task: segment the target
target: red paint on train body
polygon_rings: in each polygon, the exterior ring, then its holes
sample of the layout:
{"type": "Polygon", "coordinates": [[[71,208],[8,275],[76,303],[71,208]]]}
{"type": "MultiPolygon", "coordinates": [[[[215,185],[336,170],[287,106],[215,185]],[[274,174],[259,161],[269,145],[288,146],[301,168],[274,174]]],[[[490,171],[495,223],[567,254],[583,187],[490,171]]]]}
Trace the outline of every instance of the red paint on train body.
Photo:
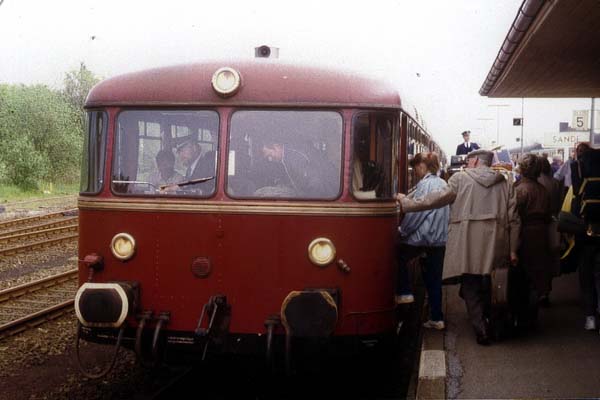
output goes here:
{"type": "MultiPolygon", "coordinates": [[[[396,326],[393,297],[395,284],[394,237],[398,219],[393,193],[407,190],[408,140],[431,140],[415,120],[402,110],[398,92],[388,84],[337,71],[257,61],[253,63],[209,63],[162,68],[111,78],[97,85],[89,94],[86,105],[91,119],[85,165],[80,201],[79,260],[95,252],[103,257],[105,267],[95,273],[92,282],[137,282],[141,296],[127,320],[130,328],[137,328],[141,310],[171,313],[165,329],[170,336],[193,335],[203,308],[212,295],[224,294],[231,309],[228,335],[264,335],[266,318],[281,314],[285,299],[292,291],[320,290],[335,293],[336,320],[332,336],[359,337],[394,333],[396,326]],[[236,144],[231,121],[248,110],[251,124],[264,112],[271,112],[265,122],[277,117],[295,118],[299,115],[284,112],[316,112],[311,146],[337,162],[339,195],[318,199],[257,197],[260,191],[248,191],[248,196],[235,196],[227,184],[246,167],[240,153],[256,157],[262,150],[251,146],[262,139],[260,129],[240,136],[236,144]],[[172,152],[187,138],[179,131],[193,133],[215,154],[214,191],[207,195],[193,196],[176,192],[172,195],[144,189],[136,191],[147,169],[154,165],[154,153],[143,153],[152,146],[172,152]],[[220,97],[210,85],[214,72],[225,65],[236,69],[241,77],[241,89],[229,98],[220,97]],[[308,245],[317,238],[327,238],[335,245],[335,259],[323,267],[309,260],[308,245]],[[135,255],[124,262],[111,252],[111,239],[121,232],[135,238],[135,255]],[[191,271],[194,258],[209,259],[211,270],[207,277],[198,277],[191,271]],[[326,117],[339,132],[324,139],[318,139],[321,120],[326,117]],[[379,179],[369,190],[366,183],[369,173],[379,179]],[[189,122],[196,111],[203,113],[196,122],[189,122]],[[132,123],[125,121],[127,115],[137,115],[132,123]],[[339,267],[345,263],[350,270],[339,267]]],[[[86,284],[89,275],[86,265],[80,263],[80,284],[86,284]]],[[[93,326],[86,333],[93,340],[93,326]]]]}

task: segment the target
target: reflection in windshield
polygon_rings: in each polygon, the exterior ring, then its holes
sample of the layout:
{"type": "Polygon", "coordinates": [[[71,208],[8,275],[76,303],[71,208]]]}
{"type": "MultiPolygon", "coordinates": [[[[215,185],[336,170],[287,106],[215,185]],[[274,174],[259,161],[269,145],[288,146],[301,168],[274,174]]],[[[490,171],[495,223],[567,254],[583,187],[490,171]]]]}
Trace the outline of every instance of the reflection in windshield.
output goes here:
{"type": "Polygon", "coordinates": [[[227,189],[227,193],[235,197],[256,198],[285,198],[330,199],[336,198],[340,191],[341,152],[342,134],[342,118],[338,113],[318,111],[237,111],[233,116],[231,121],[227,189]]]}
{"type": "Polygon", "coordinates": [[[218,139],[218,114],[212,111],[123,111],[118,118],[118,130],[116,140],[115,163],[113,168],[112,187],[115,192],[125,194],[152,195],[172,195],[209,196],[215,189],[216,162],[218,139]]]}

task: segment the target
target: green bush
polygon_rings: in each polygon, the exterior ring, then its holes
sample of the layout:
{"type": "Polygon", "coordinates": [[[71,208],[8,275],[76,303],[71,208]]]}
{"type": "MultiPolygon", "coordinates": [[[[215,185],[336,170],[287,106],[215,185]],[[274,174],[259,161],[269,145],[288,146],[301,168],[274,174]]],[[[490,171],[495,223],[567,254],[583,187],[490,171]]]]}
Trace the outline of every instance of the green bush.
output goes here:
{"type": "Polygon", "coordinates": [[[35,189],[39,181],[45,177],[49,168],[49,160],[36,150],[32,142],[29,137],[15,135],[10,142],[10,146],[2,157],[5,166],[8,182],[12,183],[24,189],[35,189]]]}
{"type": "Polygon", "coordinates": [[[27,86],[23,85],[0,85],[0,174],[0,181],[29,189],[37,187],[40,181],[55,182],[72,182],[78,179],[83,134],[80,119],[80,111],[75,109],[65,98],[62,93],[42,85],[27,86]]]}

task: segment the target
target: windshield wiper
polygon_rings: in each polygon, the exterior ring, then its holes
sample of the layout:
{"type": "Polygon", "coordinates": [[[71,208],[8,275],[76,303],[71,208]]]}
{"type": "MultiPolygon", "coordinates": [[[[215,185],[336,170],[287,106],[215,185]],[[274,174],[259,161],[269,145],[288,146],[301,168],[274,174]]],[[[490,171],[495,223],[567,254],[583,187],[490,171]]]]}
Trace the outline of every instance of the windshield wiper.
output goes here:
{"type": "Polygon", "coordinates": [[[177,183],[173,183],[161,185],[159,187],[161,191],[170,186],[171,186],[175,185],[180,187],[204,182],[211,180],[215,178],[215,176],[209,176],[211,177],[206,177],[194,179],[189,180],[177,183]]]}

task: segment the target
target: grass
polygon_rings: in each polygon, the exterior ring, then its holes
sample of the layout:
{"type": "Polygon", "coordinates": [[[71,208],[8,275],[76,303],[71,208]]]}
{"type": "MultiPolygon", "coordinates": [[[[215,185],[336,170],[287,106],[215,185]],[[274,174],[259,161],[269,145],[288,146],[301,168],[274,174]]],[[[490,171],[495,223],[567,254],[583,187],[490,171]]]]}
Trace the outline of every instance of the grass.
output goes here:
{"type": "Polygon", "coordinates": [[[39,189],[35,190],[24,190],[16,186],[0,183],[0,204],[31,199],[39,199],[67,195],[73,195],[78,193],[79,189],[79,183],[65,184],[57,184],[47,183],[41,184],[39,189]]]}

